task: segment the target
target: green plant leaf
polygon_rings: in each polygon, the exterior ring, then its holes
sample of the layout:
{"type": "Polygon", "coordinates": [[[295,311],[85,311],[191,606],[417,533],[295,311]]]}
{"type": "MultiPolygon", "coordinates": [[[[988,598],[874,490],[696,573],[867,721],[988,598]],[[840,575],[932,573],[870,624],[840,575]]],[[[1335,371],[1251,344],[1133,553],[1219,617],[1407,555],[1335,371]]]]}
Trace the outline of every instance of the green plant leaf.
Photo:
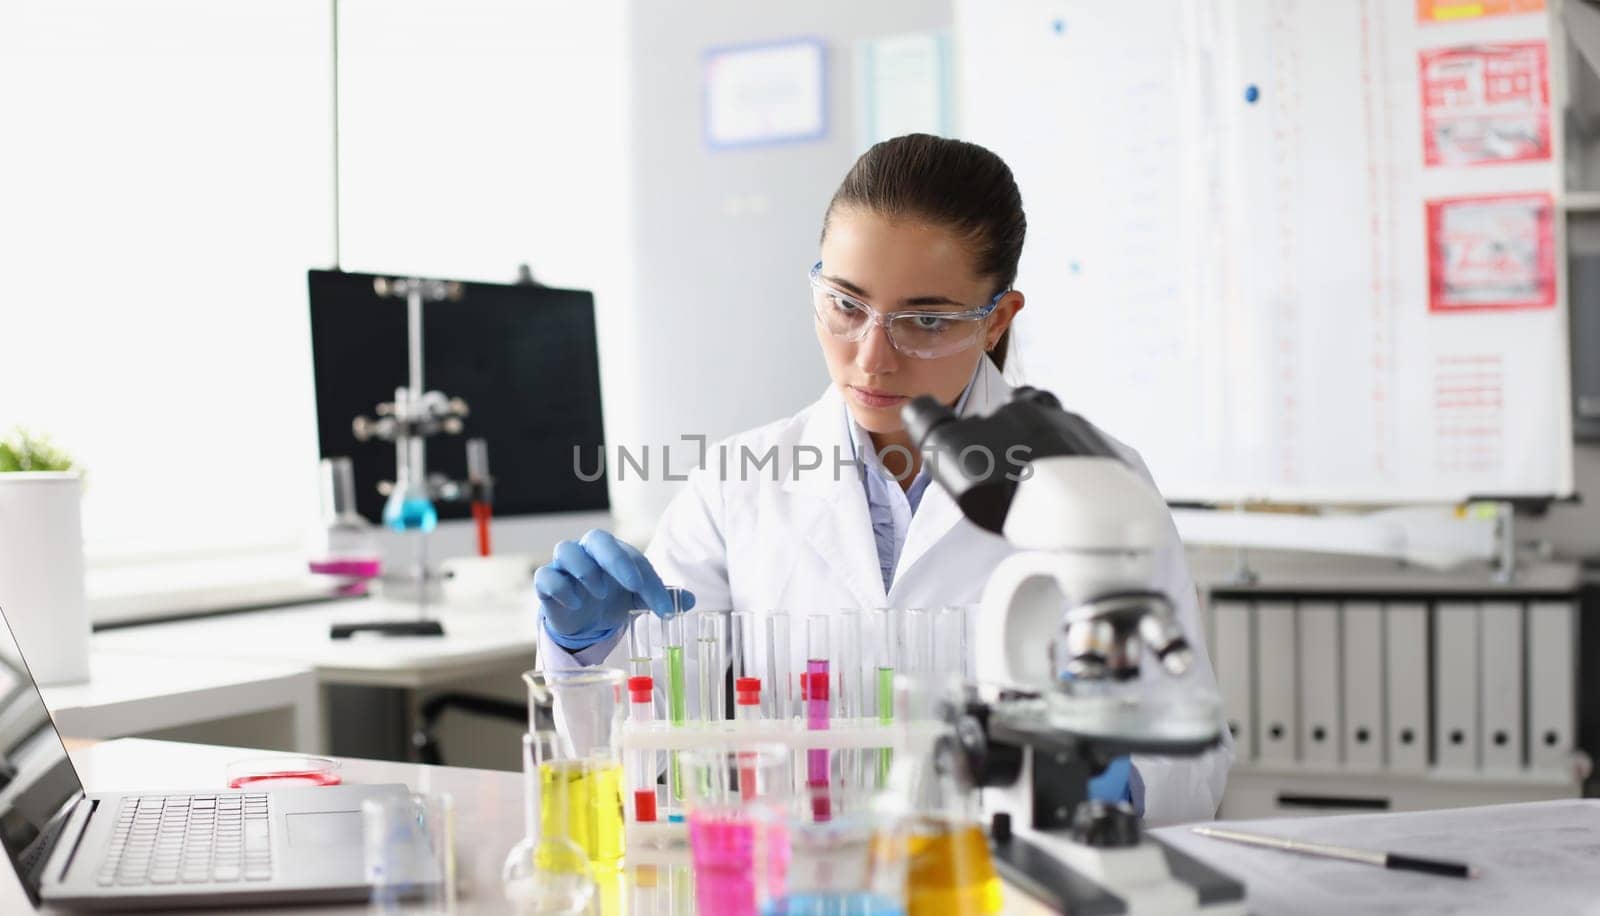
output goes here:
{"type": "Polygon", "coordinates": [[[5,441],[0,441],[0,472],[15,471],[65,471],[73,468],[74,463],[70,455],[52,443],[48,437],[33,433],[25,429],[16,428],[5,441]]]}

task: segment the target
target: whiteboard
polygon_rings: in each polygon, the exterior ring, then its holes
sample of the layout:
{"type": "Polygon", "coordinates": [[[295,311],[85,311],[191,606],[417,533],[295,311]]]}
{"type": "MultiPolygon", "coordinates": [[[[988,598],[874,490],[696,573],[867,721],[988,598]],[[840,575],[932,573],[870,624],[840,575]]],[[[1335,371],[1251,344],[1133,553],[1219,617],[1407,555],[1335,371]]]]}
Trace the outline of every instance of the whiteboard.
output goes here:
{"type": "Polygon", "coordinates": [[[1418,24],[1415,4],[1388,0],[1330,3],[1307,0],[1022,0],[1004,4],[957,0],[954,32],[961,135],[1000,153],[1017,176],[1030,226],[1017,286],[1026,296],[1013,348],[1022,375],[1142,452],[1168,500],[1374,502],[1456,501],[1474,495],[1567,495],[1573,488],[1559,175],[1559,117],[1548,117],[1550,153],[1530,160],[1425,166],[1421,64],[1423,51],[1545,41],[1550,25],[1545,13],[1445,24],[1418,24]],[[1475,300],[1452,284],[1430,284],[1429,251],[1456,252],[1450,240],[1497,232],[1540,240],[1542,260],[1515,246],[1494,246],[1510,299],[1495,285],[1475,300]],[[1543,283],[1513,273],[1538,263],[1543,283]],[[1520,194],[1500,203],[1475,198],[1520,194]]]}

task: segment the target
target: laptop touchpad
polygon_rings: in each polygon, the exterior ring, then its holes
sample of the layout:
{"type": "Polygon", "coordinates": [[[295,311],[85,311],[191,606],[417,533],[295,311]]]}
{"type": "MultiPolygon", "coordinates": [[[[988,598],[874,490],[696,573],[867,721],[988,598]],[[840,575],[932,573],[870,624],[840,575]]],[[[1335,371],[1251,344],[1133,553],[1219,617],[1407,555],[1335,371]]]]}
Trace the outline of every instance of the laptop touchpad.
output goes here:
{"type": "Polygon", "coordinates": [[[293,813],[285,815],[288,846],[296,847],[361,846],[363,838],[363,825],[360,811],[333,811],[327,812],[293,813]]]}

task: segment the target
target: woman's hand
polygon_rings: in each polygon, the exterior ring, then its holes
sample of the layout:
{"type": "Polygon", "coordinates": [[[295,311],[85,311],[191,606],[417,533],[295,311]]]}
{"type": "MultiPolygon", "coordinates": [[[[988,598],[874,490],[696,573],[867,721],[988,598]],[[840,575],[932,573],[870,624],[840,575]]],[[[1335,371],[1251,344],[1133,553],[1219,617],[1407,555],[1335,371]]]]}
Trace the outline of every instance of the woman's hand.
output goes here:
{"type": "MultiPolygon", "coordinates": [[[[615,538],[611,533],[596,529],[585,534],[580,541],[562,541],[556,546],[552,561],[536,570],[534,584],[547,632],[557,644],[573,652],[606,640],[627,623],[630,609],[646,608],[663,617],[673,614],[673,597],[647,559],[636,548],[615,538]]],[[[693,607],[693,595],[685,590],[680,590],[682,611],[693,607]]]]}

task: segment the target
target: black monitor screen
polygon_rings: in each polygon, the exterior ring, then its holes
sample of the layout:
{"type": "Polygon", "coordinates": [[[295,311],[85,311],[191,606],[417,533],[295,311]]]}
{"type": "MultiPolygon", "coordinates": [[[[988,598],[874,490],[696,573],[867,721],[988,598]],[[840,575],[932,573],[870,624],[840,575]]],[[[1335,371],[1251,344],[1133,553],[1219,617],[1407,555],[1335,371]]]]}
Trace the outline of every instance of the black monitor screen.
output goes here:
{"type": "MultiPolygon", "coordinates": [[[[463,481],[466,476],[465,440],[470,437],[487,440],[497,516],[607,509],[606,480],[583,481],[575,472],[574,447],[582,448],[584,470],[596,467],[596,450],[604,446],[593,297],[589,292],[536,286],[463,282],[460,299],[424,304],[423,387],[466,401],[470,410],[462,435],[436,435],[426,441],[427,472],[463,481]]],[[[351,427],[355,416],[373,416],[377,403],[390,401],[408,379],[407,310],[404,299],[381,297],[374,290],[374,275],[314,270],[308,276],[320,453],[323,457],[349,456],[354,467],[358,511],[371,522],[380,523],[384,499],[376,485],[395,478],[394,444],[378,440],[357,441],[351,427]]],[[[466,503],[438,502],[440,519],[471,517],[466,503]]]]}

